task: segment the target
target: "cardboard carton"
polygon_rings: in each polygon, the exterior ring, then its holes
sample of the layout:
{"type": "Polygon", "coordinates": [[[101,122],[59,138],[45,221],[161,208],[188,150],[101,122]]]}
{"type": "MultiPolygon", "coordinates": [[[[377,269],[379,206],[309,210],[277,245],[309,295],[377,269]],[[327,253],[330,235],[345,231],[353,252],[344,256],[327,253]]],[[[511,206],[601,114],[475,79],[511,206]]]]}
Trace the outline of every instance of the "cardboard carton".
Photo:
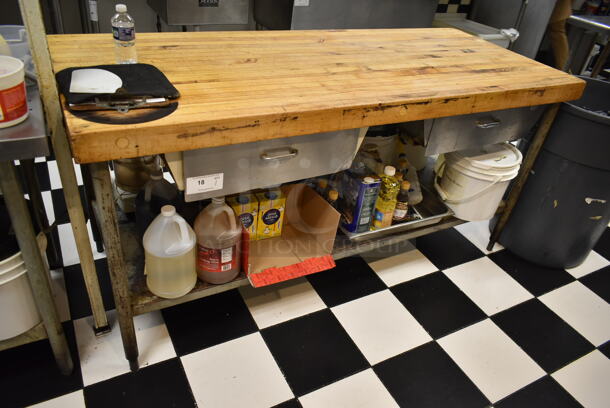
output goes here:
{"type": "Polygon", "coordinates": [[[243,193],[227,197],[227,203],[233,209],[240,219],[244,228],[249,232],[249,240],[257,240],[257,233],[258,215],[259,205],[258,200],[254,194],[243,193]]]}
{"type": "Polygon", "coordinates": [[[280,189],[275,189],[255,194],[259,203],[258,222],[257,220],[256,234],[258,240],[276,237],[281,235],[284,222],[285,204],[286,198],[280,189]]]}
{"type": "Polygon", "coordinates": [[[281,236],[257,241],[249,242],[242,254],[243,266],[253,287],[258,287],[268,285],[333,268],[335,264],[332,255],[335,237],[340,218],[340,214],[312,189],[303,184],[295,184],[281,187],[285,197],[285,205],[284,224],[281,236]]]}

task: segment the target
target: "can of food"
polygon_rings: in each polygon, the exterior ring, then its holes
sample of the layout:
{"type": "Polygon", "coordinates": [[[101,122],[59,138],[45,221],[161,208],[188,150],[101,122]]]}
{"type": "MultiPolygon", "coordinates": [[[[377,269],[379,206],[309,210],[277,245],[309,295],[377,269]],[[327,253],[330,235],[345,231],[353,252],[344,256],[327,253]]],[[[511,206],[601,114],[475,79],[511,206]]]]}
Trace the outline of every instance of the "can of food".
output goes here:
{"type": "Polygon", "coordinates": [[[20,123],[26,119],[29,112],[27,104],[26,93],[24,78],[24,64],[20,59],[8,56],[4,56],[0,55],[0,128],[9,127],[20,123]]]}

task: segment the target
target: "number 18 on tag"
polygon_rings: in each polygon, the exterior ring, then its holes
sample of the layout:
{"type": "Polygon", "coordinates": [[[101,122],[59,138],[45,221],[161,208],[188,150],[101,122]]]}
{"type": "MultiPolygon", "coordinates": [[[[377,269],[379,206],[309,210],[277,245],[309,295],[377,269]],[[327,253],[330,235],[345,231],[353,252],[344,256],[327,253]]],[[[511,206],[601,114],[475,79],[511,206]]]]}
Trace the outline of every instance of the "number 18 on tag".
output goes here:
{"type": "Polygon", "coordinates": [[[224,189],[223,188],[223,173],[218,173],[216,174],[206,175],[198,177],[191,177],[187,178],[186,183],[186,194],[196,194],[220,190],[224,189]]]}

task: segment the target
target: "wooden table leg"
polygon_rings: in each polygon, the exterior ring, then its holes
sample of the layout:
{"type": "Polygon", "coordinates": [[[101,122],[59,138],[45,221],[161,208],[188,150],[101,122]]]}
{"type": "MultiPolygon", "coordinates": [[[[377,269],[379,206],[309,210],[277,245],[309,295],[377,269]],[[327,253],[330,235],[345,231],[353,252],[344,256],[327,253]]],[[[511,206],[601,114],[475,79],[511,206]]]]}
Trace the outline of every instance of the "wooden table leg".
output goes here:
{"type": "Polygon", "coordinates": [[[531,142],[520,168],[519,173],[512,185],[507,199],[505,207],[501,214],[499,219],[492,232],[490,238],[487,248],[488,252],[492,250],[494,245],[498,240],[515,207],[530,173],[558,112],[560,104],[554,104],[549,106],[542,117],[537,130],[531,142]]]}
{"type": "Polygon", "coordinates": [[[54,151],[62,184],[65,199],[77,248],[83,275],[92,310],[96,334],[108,331],[108,322],[104,307],[95,266],[85,218],[75,174],[70,147],[64,126],[62,112],[54,73],[52,67],[40,2],[34,1],[19,0],[22,19],[28,32],[28,39],[33,58],[37,69],[39,89],[44,108],[46,121],[54,151]]]}
{"type": "Polygon", "coordinates": [[[126,357],[129,361],[132,371],[136,371],[138,367],[138,350],[134,327],[132,306],[127,273],[119,234],[117,217],[108,164],[108,162],[89,164],[95,195],[95,201],[93,206],[102,234],[108,262],[108,266],[123,344],[126,357]]]}
{"type": "Polygon", "coordinates": [[[12,162],[0,162],[0,186],[5,197],[5,201],[27,270],[27,275],[34,294],[35,301],[43,322],[57,363],[62,374],[69,375],[73,369],[73,363],[68,345],[54,301],[47,269],[45,265],[37,242],[29,212],[12,162]]]}

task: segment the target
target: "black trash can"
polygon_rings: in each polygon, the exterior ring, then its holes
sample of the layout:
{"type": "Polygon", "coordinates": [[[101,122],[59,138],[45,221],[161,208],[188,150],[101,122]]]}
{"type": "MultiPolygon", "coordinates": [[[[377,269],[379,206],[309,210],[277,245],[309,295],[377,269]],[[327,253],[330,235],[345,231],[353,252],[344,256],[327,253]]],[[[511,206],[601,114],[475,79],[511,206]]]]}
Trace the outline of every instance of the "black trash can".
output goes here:
{"type": "Polygon", "coordinates": [[[607,227],[610,220],[610,118],[608,114],[610,107],[610,83],[583,77],[587,84],[583,97],[579,100],[562,105],[515,208],[499,240],[506,248],[520,257],[543,266],[559,268],[573,268],[582,263],[607,227]]]}

